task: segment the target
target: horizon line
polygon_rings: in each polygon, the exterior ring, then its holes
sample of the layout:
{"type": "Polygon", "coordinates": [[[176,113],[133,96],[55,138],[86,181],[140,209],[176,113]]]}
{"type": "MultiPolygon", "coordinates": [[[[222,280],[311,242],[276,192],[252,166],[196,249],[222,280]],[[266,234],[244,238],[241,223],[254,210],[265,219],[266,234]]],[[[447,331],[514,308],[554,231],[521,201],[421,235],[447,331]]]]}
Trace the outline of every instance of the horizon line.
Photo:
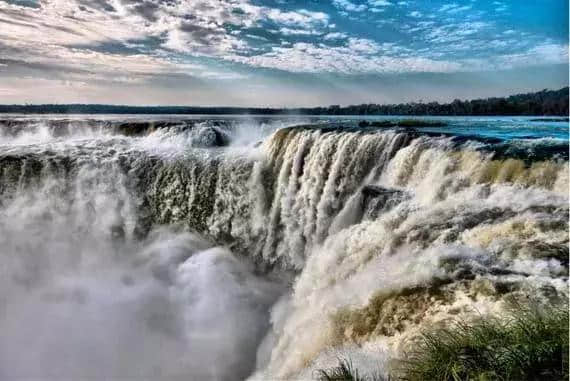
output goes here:
{"type": "Polygon", "coordinates": [[[335,104],[312,106],[239,106],[217,105],[149,105],[137,105],[106,103],[15,103],[11,104],[5,103],[0,103],[0,107],[27,107],[56,106],[62,107],[69,106],[93,106],[114,107],[137,108],[186,108],[207,109],[211,108],[228,109],[254,109],[277,110],[286,110],[309,109],[338,107],[342,108],[354,106],[369,105],[388,106],[414,104],[425,104],[436,103],[442,105],[450,104],[457,100],[464,102],[503,98],[507,98],[515,96],[535,94],[543,92],[558,92],[566,89],[570,91],[570,86],[565,86],[558,89],[553,89],[545,88],[541,90],[532,91],[524,93],[519,93],[502,96],[491,96],[486,98],[456,99],[441,103],[437,101],[425,101],[421,99],[417,101],[412,101],[396,103],[378,103],[370,102],[366,103],[340,104],[335,104]]]}

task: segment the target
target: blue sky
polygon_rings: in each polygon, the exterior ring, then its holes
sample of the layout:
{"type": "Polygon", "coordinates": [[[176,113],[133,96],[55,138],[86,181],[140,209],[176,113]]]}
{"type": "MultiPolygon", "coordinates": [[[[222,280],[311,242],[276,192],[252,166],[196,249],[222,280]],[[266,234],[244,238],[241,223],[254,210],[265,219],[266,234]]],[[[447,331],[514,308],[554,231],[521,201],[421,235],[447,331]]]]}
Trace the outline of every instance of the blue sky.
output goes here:
{"type": "Polygon", "coordinates": [[[476,98],[568,86],[568,0],[485,1],[481,0],[446,1],[348,0],[315,1],[257,0],[0,0],[0,103],[92,103],[165,105],[301,106],[373,102],[382,103],[476,98]]]}

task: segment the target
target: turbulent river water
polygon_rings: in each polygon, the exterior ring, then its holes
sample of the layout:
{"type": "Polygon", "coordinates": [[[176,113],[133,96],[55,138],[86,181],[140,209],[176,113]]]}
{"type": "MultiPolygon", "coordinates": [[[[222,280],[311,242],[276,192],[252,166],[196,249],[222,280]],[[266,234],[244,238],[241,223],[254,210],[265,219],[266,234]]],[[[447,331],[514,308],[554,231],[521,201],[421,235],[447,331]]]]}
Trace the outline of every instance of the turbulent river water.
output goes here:
{"type": "Polygon", "coordinates": [[[313,378],[315,370],[336,364],[338,356],[350,358],[358,369],[388,372],[391,360],[403,356],[414,335],[447,319],[475,314],[501,313],[506,297],[532,297],[547,304],[568,294],[568,124],[517,118],[447,118],[448,126],[415,129],[358,127],[358,118],[159,117],[36,117],[8,116],[0,121],[0,379],[300,380],[313,378]]]}

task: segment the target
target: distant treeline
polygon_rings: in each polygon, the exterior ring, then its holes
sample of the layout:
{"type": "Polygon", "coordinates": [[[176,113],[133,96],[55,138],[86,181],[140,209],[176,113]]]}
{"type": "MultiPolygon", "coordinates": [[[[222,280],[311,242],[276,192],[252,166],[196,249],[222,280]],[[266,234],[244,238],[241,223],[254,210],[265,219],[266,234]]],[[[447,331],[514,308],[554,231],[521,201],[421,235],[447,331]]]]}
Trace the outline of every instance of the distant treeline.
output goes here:
{"type": "Polygon", "coordinates": [[[326,108],[301,109],[308,114],[347,115],[437,115],[441,116],[452,115],[471,115],[475,116],[488,115],[538,115],[569,116],[569,88],[566,87],[556,91],[544,90],[534,93],[520,94],[507,97],[470,100],[461,101],[457,99],[450,103],[442,104],[437,102],[423,103],[416,102],[412,103],[386,105],[366,104],[343,107],[333,106],[326,108]]]}
{"type": "Polygon", "coordinates": [[[336,105],[325,107],[303,108],[252,108],[230,107],[198,107],[176,106],[133,106],[86,104],[78,104],[56,105],[52,104],[38,105],[0,105],[0,113],[57,114],[215,114],[219,115],[242,114],[276,115],[281,114],[322,115],[469,115],[477,116],[486,115],[538,115],[569,116],[569,87],[558,90],[543,90],[539,92],[515,95],[507,97],[470,100],[455,100],[450,103],[441,104],[437,102],[424,103],[420,102],[387,105],[371,104],[352,105],[343,107],[336,105]]]}

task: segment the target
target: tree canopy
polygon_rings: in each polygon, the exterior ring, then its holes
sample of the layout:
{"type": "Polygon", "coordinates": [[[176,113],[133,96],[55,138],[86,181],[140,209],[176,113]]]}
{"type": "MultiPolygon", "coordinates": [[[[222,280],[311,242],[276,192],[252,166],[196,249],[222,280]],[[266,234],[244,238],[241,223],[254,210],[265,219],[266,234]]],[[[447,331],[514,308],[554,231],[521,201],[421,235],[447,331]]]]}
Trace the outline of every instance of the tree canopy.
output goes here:
{"type": "Polygon", "coordinates": [[[428,102],[430,103],[417,102],[397,104],[365,104],[345,106],[333,105],[326,107],[298,108],[256,108],[222,107],[162,106],[135,106],[88,104],[0,105],[0,113],[60,114],[215,114],[219,115],[242,114],[276,115],[283,114],[320,115],[436,115],[440,116],[469,115],[477,116],[492,115],[536,115],[569,116],[569,87],[558,90],[544,90],[532,93],[514,95],[507,97],[498,97],[470,100],[461,100],[457,99],[450,103],[428,102]]]}

